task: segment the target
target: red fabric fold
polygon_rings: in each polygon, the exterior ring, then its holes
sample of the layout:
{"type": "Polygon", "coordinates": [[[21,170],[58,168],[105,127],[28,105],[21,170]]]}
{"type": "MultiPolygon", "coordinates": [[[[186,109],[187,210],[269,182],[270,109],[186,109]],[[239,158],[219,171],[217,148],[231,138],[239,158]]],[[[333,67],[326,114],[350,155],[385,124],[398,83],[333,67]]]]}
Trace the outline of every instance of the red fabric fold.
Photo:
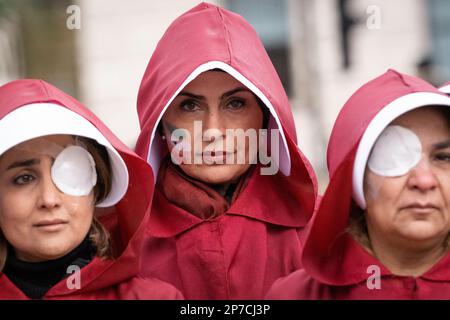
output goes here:
{"type": "MultiPolygon", "coordinates": [[[[224,197],[220,193],[210,186],[198,180],[193,179],[182,172],[180,168],[173,164],[170,158],[166,158],[161,167],[158,176],[156,187],[165,197],[171,203],[181,208],[199,218],[203,220],[213,219],[223,214],[229,209],[230,205],[224,197]]],[[[246,184],[248,174],[246,174],[237,182],[237,186],[228,186],[234,189],[231,202],[232,204],[246,184]]],[[[250,167],[248,171],[253,171],[250,167]]]]}

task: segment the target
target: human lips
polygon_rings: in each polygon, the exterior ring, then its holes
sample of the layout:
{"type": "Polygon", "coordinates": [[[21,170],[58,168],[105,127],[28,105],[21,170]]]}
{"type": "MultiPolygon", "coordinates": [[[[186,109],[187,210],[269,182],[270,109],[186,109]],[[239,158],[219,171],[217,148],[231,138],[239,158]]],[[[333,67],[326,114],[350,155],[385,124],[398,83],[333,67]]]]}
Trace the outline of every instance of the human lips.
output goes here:
{"type": "Polygon", "coordinates": [[[203,152],[202,155],[204,159],[206,159],[210,160],[214,162],[224,161],[229,157],[233,156],[236,153],[233,151],[229,152],[225,151],[211,151],[207,152],[203,152]]]}
{"type": "Polygon", "coordinates": [[[234,151],[210,151],[208,152],[204,152],[203,155],[208,156],[222,156],[234,154],[234,151]]]}
{"type": "Polygon", "coordinates": [[[433,203],[429,202],[414,202],[405,205],[400,208],[403,210],[408,210],[417,212],[422,213],[427,213],[431,211],[438,210],[439,210],[439,206],[433,203]]]}
{"type": "Polygon", "coordinates": [[[49,220],[43,220],[36,222],[38,223],[33,224],[34,227],[44,230],[57,230],[61,228],[68,223],[68,221],[61,219],[53,219],[49,220]]]}

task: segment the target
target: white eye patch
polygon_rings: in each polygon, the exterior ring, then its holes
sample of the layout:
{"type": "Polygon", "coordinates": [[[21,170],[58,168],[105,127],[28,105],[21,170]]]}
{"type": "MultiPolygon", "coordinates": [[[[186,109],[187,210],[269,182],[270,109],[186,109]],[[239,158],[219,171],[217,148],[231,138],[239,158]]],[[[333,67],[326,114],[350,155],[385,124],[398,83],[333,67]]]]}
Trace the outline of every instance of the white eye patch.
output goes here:
{"type": "Polygon", "coordinates": [[[368,166],[371,171],[380,176],[393,177],[405,175],[408,172],[419,163],[422,155],[422,147],[419,137],[412,131],[399,125],[393,125],[387,127],[379,136],[371,152],[368,162],[368,166]]]}
{"type": "Polygon", "coordinates": [[[51,169],[51,175],[53,181],[59,190],[66,194],[74,196],[84,196],[88,195],[96,184],[97,180],[97,175],[95,167],[95,161],[89,152],[82,147],[78,146],[68,146],[56,157],[51,169]]]}

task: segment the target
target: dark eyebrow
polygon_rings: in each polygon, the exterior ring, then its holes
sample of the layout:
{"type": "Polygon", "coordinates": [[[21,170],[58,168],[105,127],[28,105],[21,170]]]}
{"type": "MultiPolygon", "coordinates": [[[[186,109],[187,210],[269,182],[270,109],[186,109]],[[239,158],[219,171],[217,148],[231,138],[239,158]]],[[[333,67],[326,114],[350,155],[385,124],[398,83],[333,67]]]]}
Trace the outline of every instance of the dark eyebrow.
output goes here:
{"type": "Polygon", "coordinates": [[[434,144],[433,144],[432,148],[436,150],[443,149],[450,147],[450,139],[434,144]]]}
{"type": "Polygon", "coordinates": [[[182,91],[177,95],[180,96],[186,96],[196,99],[201,100],[205,100],[205,97],[200,95],[195,95],[195,94],[184,91],[182,91]]]}
{"type": "Polygon", "coordinates": [[[245,87],[239,87],[237,88],[236,88],[232,90],[226,92],[222,95],[220,99],[222,99],[230,96],[238,92],[244,91],[251,92],[250,90],[245,87]]]}
{"type": "MultiPolygon", "coordinates": [[[[244,91],[251,92],[250,90],[245,87],[239,87],[234,89],[233,89],[224,93],[220,98],[221,100],[234,94],[238,92],[244,91]]],[[[200,95],[196,95],[192,93],[184,91],[182,91],[177,95],[180,96],[187,96],[195,99],[202,100],[206,100],[206,98],[205,97],[200,95]]]]}
{"type": "Polygon", "coordinates": [[[40,162],[40,160],[38,159],[28,159],[30,160],[18,161],[13,163],[8,166],[7,169],[8,170],[20,167],[27,167],[39,164],[40,162]]]}

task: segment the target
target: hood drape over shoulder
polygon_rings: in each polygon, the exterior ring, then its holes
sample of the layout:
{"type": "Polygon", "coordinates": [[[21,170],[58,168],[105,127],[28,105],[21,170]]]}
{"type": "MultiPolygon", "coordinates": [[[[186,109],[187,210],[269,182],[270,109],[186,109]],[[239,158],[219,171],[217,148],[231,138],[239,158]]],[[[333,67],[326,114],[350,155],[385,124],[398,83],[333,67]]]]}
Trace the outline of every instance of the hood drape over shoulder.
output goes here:
{"type": "MultiPolygon", "coordinates": [[[[269,255],[292,255],[288,260],[298,260],[298,249],[284,249],[270,240],[268,235],[274,230],[301,229],[312,216],[317,190],[316,179],[310,164],[297,147],[294,121],[287,96],[276,72],[262,44],[253,28],[239,15],[207,3],[201,3],[176,19],[169,27],[159,42],[145,71],[139,91],[137,107],[142,132],[138,139],[136,152],[150,163],[156,177],[162,160],[168,151],[164,142],[156,131],[161,118],[169,105],[185,86],[203,72],[215,69],[223,70],[247,87],[264,103],[270,114],[267,129],[280,129],[279,154],[279,173],[271,176],[260,175],[258,170],[253,170],[246,187],[224,215],[212,221],[204,221],[170,203],[156,192],[149,228],[149,247],[145,249],[148,256],[161,255],[159,267],[145,262],[143,269],[175,284],[183,289],[188,298],[258,298],[275,276],[279,276],[298,267],[298,261],[282,267],[266,265],[269,255]],[[180,253],[182,243],[187,243],[189,237],[205,237],[213,229],[222,235],[201,250],[202,242],[192,243],[195,247],[180,253]],[[199,264],[200,255],[204,255],[208,246],[217,251],[216,262],[207,262],[209,258],[204,258],[207,264],[221,263],[208,275],[208,268],[202,270],[199,264]],[[251,255],[260,251],[261,255],[255,263],[261,264],[253,268],[251,255]],[[172,276],[161,270],[168,265],[177,270],[172,272],[172,276]],[[251,283],[250,272],[254,272],[258,278],[257,283],[251,283]],[[248,275],[239,270],[244,264],[248,264],[248,275]],[[166,248],[155,248],[151,243],[157,242],[166,248]],[[196,256],[187,257],[193,250],[199,250],[196,256]],[[267,245],[275,245],[269,251],[267,245]]],[[[289,248],[299,247],[295,243],[286,244],[289,248]]]]}
{"type": "MultiPolygon", "coordinates": [[[[80,280],[81,287],[77,289],[68,289],[65,278],[48,291],[43,299],[161,299],[165,298],[172,299],[180,297],[179,293],[170,285],[155,279],[146,279],[137,277],[139,270],[141,249],[150,210],[153,185],[147,182],[153,181],[152,172],[147,163],[130,150],[89,110],[73,98],[51,85],[41,80],[17,80],[0,87],[0,121],[17,110],[32,105],[43,110],[50,108],[68,110],[76,116],[80,116],[92,125],[115,150],[123,160],[128,172],[128,186],[121,186],[122,190],[126,192],[119,202],[114,201],[114,205],[101,208],[97,206],[94,213],[101,223],[107,228],[111,235],[114,254],[114,259],[103,260],[96,257],[86,266],[81,269],[80,280]]],[[[25,295],[9,281],[5,274],[0,274],[0,299],[26,299],[25,295]]],[[[55,119],[40,119],[29,119],[29,121],[41,121],[43,128],[55,119]]],[[[113,185],[118,178],[114,176],[113,170],[113,185]]],[[[66,134],[65,130],[61,128],[60,134],[66,134]]],[[[36,124],[37,129],[41,124],[36,124]]]]}
{"type": "Polygon", "coordinates": [[[273,299],[437,299],[450,297],[450,257],[446,257],[425,274],[417,278],[395,276],[350,235],[348,230],[350,214],[353,206],[365,207],[362,189],[362,177],[371,148],[379,135],[389,123],[402,114],[419,107],[430,105],[439,105],[450,106],[450,100],[430,84],[420,79],[400,73],[394,70],[388,70],[387,72],[364,85],[351,96],[339,113],[330,137],[327,153],[327,159],[330,181],[307,235],[302,258],[303,268],[276,282],[266,298],[273,299]],[[370,286],[371,276],[381,277],[381,290],[370,286]]]}

